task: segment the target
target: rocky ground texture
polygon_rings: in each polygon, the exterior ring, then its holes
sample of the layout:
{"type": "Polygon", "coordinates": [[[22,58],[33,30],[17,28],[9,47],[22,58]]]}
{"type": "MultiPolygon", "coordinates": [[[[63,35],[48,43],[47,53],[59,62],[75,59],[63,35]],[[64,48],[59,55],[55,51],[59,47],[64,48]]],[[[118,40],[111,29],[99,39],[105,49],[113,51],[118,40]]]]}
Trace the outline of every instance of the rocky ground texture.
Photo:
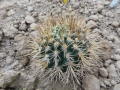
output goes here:
{"type": "MultiPolygon", "coordinates": [[[[54,90],[43,86],[39,84],[38,78],[39,72],[39,63],[31,60],[27,57],[23,56],[30,51],[27,47],[28,47],[28,43],[30,35],[36,36],[37,32],[33,30],[35,23],[40,22],[48,15],[56,15],[74,13],[81,17],[85,17],[86,22],[89,27],[90,25],[94,33],[98,33],[105,39],[110,42],[110,43],[115,49],[114,53],[109,58],[105,58],[101,63],[100,67],[97,67],[93,69],[93,73],[84,77],[82,81],[83,85],[82,86],[83,90],[120,90],[120,4],[117,8],[111,9],[109,7],[111,0],[72,0],[66,5],[65,5],[60,1],[62,0],[0,0],[0,90],[54,90]]],[[[80,90],[80,88],[77,89],[80,90]]]]}

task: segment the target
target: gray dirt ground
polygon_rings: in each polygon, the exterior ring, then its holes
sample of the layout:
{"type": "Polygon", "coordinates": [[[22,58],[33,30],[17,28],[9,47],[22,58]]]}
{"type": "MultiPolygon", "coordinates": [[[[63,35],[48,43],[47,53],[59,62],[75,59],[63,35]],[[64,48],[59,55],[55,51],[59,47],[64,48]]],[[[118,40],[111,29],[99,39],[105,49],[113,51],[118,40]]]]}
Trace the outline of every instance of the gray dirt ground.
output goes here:
{"type": "MultiPolygon", "coordinates": [[[[61,0],[0,0],[0,86],[1,90],[54,90],[49,88],[44,89],[41,85],[36,83],[38,79],[37,76],[39,73],[39,63],[35,62],[29,60],[29,58],[22,56],[25,54],[30,51],[25,47],[27,46],[28,36],[32,34],[32,35],[36,35],[36,32],[29,26],[33,25],[38,22],[42,22],[43,19],[48,15],[55,15],[66,14],[75,13],[80,17],[84,17],[86,21],[87,24],[92,26],[93,29],[92,29],[94,33],[98,32],[104,39],[108,41],[114,46],[115,50],[115,52],[108,58],[102,61],[101,65],[99,68],[95,68],[93,75],[89,75],[83,79],[84,84],[83,86],[84,90],[120,90],[120,36],[120,3],[117,8],[111,9],[110,10],[109,5],[111,1],[112,0],[72,0],[67,4],[66,5],[61,2],[61,0]]],[[[77,90],[80,90],[79,86],[77,90]]]]}

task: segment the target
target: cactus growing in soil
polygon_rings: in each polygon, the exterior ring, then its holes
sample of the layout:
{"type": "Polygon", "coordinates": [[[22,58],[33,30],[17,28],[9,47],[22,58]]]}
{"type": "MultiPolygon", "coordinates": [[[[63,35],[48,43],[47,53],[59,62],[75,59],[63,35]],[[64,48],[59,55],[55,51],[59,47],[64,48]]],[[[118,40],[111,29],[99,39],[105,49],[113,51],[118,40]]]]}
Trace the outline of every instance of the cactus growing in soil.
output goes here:
{"type": "Polygon", "coordinates": [[[35,39],[34,37],[31,45],[32,47],[34,56],[33,58],[38,60],[40,64],[41,68],[40,73],[41,71],[41,78],[45,78],[43,79],[48,80],[51,82],[55,81],[61,81],[65,84],[66,83],[76,83],[80,84],[80,78],[84,73],[85,72],[89,70],[91,65],[92,66],[95,65],[98,60],[99,60],[99,56],[98,53],[101,48],[100,45],[101,42],[100,41],[96,41],[97,38],[90,38],[90,29],[85,26],[85,22],[76,17],[77,16],[69,15],[71,16],[57,17],[52,17],[47,19],[41,24],[35,27],[38,33],[38,37],[35,39]]]}

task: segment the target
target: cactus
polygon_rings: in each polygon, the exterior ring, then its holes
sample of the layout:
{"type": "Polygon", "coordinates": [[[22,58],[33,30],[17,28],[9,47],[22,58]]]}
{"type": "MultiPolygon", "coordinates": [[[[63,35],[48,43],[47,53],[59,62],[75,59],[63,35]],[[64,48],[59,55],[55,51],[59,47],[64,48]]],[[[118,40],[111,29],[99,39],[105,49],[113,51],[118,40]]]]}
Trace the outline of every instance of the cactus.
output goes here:
{"type": "Polygon", "coordinates": [[[62,82],[65,84],[67,83],[67,84],[72,82],[73,84],[76,83],[80,85],[80,77],[86,72],[91,69],[90,68],[90,67],[95,65],[98,62],[99,58],[99,54],[98,54],[101,48],[100,45],[101,42],[96,40],[98,38],[90,38],[90,29],[85,26],[85,24],[84,20],[81,20],[75,16],[71,15],[70,16],[58,17],[54,17],[49,18],[46,20],[41,24],[36,27],[36,29],[38,32],[38,37],[35,39],[34,37],[31,44],[33,51],[34,56],[33,58],[38,60],[41,66],[41,71],[40,69],[41,74],[40,74],[42,79],[47,80],[51,82],[55,81],[62,82]]]}

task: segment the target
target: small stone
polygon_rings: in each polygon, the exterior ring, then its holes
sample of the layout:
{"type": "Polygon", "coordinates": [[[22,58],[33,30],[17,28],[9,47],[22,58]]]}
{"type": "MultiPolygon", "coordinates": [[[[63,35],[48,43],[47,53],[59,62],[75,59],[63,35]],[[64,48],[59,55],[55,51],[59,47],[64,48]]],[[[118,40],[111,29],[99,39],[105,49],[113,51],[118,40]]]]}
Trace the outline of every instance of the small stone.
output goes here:
{"type": "Polygon", "coordinates": [[[19,30],[14,27],[10,25],[7,25],[3,30],[5,36],[9,38],[13,38],[17,35],[18,31],[19,30]]]}
{"type": "Polygon", "coordinates": [[[73,5],[77,2],[74,0],[72,0],[70,3],[73,5]]]}
{"type": "Polygon", "coordinates": [[[120,40],[119,37],[115,36],[114,39],[114,44],[119,45],[120,44],[120,40]]]}
{"type": "Polygon", "coordinates": [[[110,4],[110,2],[109,1],[105,1],[104,5],[106,5],[106,6],[110,4]]]}
{"type": "Polygon", "coordinates": [[[25,17],[25,21],[28,23],[34,23],[35,21],[35,20],[32,16],[28,15],[25,17]]]}
{"type": "Polygon", "coordinates": [[[8,64],[8,65],[12,63],[13,61],[13,57],[9,56],[7,56],[6,60],[6,64],[8,64]]]}
{"type": "MultiPolygon", "coordinates": [[[[93,10],[93,14],[97,14],[98,13],[98,10],[96,9],[93,10]]],[[[92,14],[92,12],[91,13],[92,14]]],[[[96,7],[95,7],[96,8],[96,7]]]]}
{"type": "Polygon", "coordinates": [[[18,67],[20,69],[22,69],[23,65],[20,64],[18,67]]]}
{"type": "Polygon", "coordinates": [[[100,85],[101,87],[106,88],[106,86],[101,80],[100,85]]]}
{"type": "Polygon", "coordinates": [[[97,1],[97,5],[103,5],[103,3],[104,5],[103,0],[99,1],[97,1]]]}
{"type": "Polygon", "coordinates": [[[97,28],[96,28],[94,29],[93,29],[92,33],[99,33],[100,35],[101,32],[102,31],[97,28]]]}
{"type": "Polygon", "coordinates": [[[105,85],[110,86],[111,86],[111,84],[108,80],[104,80],[105,85]]]}
{"type": "Polygon", "coordinates": [[[116,10],[115,14],[116,12],[119,16],[120,14],[120,10],[118,10],[120,9],[116,10]]]}
{"type": "Polygon", "coordinates": [[[1,8],[6,10],[7,11],[11,9],[13,9],[11,8],[15,5],[14,4],[13,2],[6,2],[2,4],[1,3],[1,8]]]}
{"type": "Polygon", "coordinates": [[[0,31],[0,41],[2,41],[3,33],[4,32],[0,31]]]}
{"type": "Polygon", "coordinates": [[[104,65],[106,66],[106,67],[110,65],[112,61],[110,60],[106,60],[104,65]]]}
{"type": "Polygon", "coordinates": [[[15,42],[20,42],[20,41],[25,39],[25,36],[23,34],[19,34],[15,36],[14,39],[15,42]]]}
{"type": "Polygon", "coordinates": [[[120,69],[120,61],[118,61],[114,64],[116,68],[120,69]]]}
{"type": "Polygon", "coordinates": [[[23,59],[18,62],[23,66],[27,65],[29,63],[29,59],[27,57],[23,57],[23,59]]]}
{"type": "Polygon", "coordinates": [[[91,20],[96,21],[98,20],[98,16],[96,15],[92,15],[88,18],[91,20]]]}
{"type": "Polygon", "coordinates": [[[7,15],[10,16],[15,14],[15,11],[12,9],[8,11],[7,15]]]}
{"type": "Polygon", "coordinates": [[[101,13],[102,13],[103,16],[106,16],[106,10],[103,9],[101,13]]]}
{"type": "Polygon", "coordinates": [[[38,13],[37,12],[33,12],[32,16],[35,17],[37,17],[38,13]]]}
{"type": "Polygon", "coordinates": [[[91,28],[93,28],[97,27],[97,26],[96,22],[95,22],[91,20],[89,22],[88,20],[87,26],[91,28]]]}
{"type": "Polygon", "coordinates": [[[115,54],[120,54],[120,49],[116,49],[115,52],[115,54]]]}
{"type": "Polygon", "coordinates": [[[117,31],[119,38],[120,36],[120,28],[118,28],[117,31]]]}
{"type": "Polygon", "coordinates": [[[27,30],[27,26],[26,23],[21,23],[20,28],[19,26],[19,30],[26,31],[27,30]]]}
{"type": "Polygon", "coordinates": [[[111,78],[118,78],[118,76],[116,72],[115,66],[112,64],[107,68],[108,73],[108,77],[111,78]]]}
{"type": "Polygon", "coordinates": [[[113,13],[111,11],[107,11],[109,12],[106,12],[106,16],[109,17],[113,18],[111,17],[113,17],[113,13]]]}
{"type": "Polygon", "coordinates": [[[83,13],[84,11],[84,9],[80,9],[80,13],[83,13]]]}
{"type": "MultiPolygon", "coordinates": [[[[22,22],[18,20],[17,21],[13,21],[13,25],[19,25],[22,22]]],[[[23,22],[23,21],[22,21],[23,22]]]]}
{"type": "Polygon", "coordinates": [[[113,42],[114,40],[114,35],[109,35],[105,38],[108,38],[106,39],[113,42]]]}
{"type": "Polygon", "coordinates": [[[101,68],[100,67],[99,72],[102,77],[107,77],[108,75],[108,73],[106,69],[105,68],[101,68]]]}
{"type": "Polygon", "coordinates": [[[38,78],[36,77],[31,77],[27,82],[25,86],[26,86],[26,90],[34,90],[34,88],[37,82],[38,82],[38,78]]]}
{"type": "Polygon", "coordinates": [[[39,17],[38,17],[40,20],[40,22],[43,22],[46,17],[44,16],[39,15],[39,17]]]}
{"type": "Polygon", "coordinates": [[[83,80],[83,86],[85,90],[100,90],[100,83],[98,79],[93,75],[88,75],[84,77],[83,80]]]}
{"type": "Polygon", "coordinates": [[[28,6],[27,8],[29,12],[32,12],[34,10],[32,6],[28,6]]]}
{"type": "Polygon", "coordinates": [[[3,10],[1,10],[0,19],[5,19],[7,16],[7,11],[3,10]]]}
{"type": "Polygon", "coordinates": [[[114,22],[113,21],[112,26],[117,27],[119,26],[119,22],[114,22]]]}
{"type": "Polygon", "coordinates": [[[38,35],[36,31],[32,31],[30,34],[35,37],[37,38],[38,35]]]}
{"type": "Polygon", "coordinates": [[[97,17],[101,19],[105,17],[103,15],[99,15],[99,16],[97,17]]]}
{"type": "Polygon", "coordinates": [[[31,29],[34,30],[35,30],[38,25],[36,23],[32,23],[30,26],[31,29]]]}
{"type": "Polygon", "coordinates": [[[113,85],[113,86],[117,84],[117,82],[113,80],[111,80],[111,85],[113,85]]]}
{"type": "Polygon", "coordinates": [[[114,86],[113,90],[120,90],[120,84],[118,84],[114,86]]]}
{"type": "Polygon", "coordinates": [[[102,5],[98,5],[97,7],[98,11],[100,11],[105,7],[102,5]]]}
{"type": "Polygon", "coordinates": [[[36,0],[36,3],[40,3],[42,1],[40,0],[36,0]]]}
{"type": "Polygon", "coordinates": [[[75,8],[79,8],[79,3],[74,3],[73,6],[75,8]]]}
{"type": "Polygon", "coordinates": [[[6,53],[4,52],[0,52],[0,59],[3,59],[6,55],[6,53]]]}
{"type": "Polygon", "coordinates": [[[116,55],[112,55],[111,58],[111,59],[115,60],[120,61],[120,55],[118,54],[114,54],[116,55]]]}
{"type": "Polygon", "coordinates": [[[27,47],[29,47],[29,43],[30,39],[29,37],[22,34],[18,34],[14,39],[15,43],[14,44],[14,48],[22,55],[24,55],[30,53],[31,49],[29,48],[27,47]]]}
{"type": "Polygon", "coordinates": [[[102,34],[106,37],[108,34],[109,36],[109,31],[107,30],[103,30],[102,34]]]}
{"type": "Polygon", "coordinates": [[[14,81],[15,80],[19,78],[20,75],[21,74],[13,70],[8,70],[10,71],[7,71],[3,73],[0,74],[1,78],[0,76],[0,86],[1,88],[5,88],[12,84],[14,81]]]}

